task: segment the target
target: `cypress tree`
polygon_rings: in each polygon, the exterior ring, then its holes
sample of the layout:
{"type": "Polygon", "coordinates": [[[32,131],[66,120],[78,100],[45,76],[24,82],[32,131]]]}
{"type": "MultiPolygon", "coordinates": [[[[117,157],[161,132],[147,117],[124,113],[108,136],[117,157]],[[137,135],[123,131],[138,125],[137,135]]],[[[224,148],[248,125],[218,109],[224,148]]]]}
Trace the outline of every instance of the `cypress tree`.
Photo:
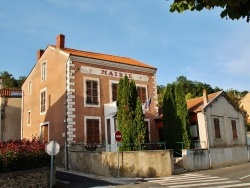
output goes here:
{"type": "Polygon", "coordinates": [[[137,100],[138,96],[135,83],[133,80],[129,80],[127,76],[124,76],[126,77],[120,79],[118,86],[117,105],[117,117],[119,129],[121,131],[122,135],[122,145],[120,146],[120,150],[123,151],[128,151],[132,150],[132,143],[133,145],[137,137],[137,132],[133,131],[135,130],[135,126],[137,126],[137,123],[135,123],[135,113],[137,106],[137,100]]]}
{"type": "Polygon", "coordinates": [[[177,134],[178,129],[176,129],[177,120],[176,111],[176,107],[174,99],[174,88],[173,84],[168,84],[165,91],[163,99],[163,120],[164,138],[168,148],[170,148],[174,149],[175,147],[175,145],[178,140],[177,134]]]}
{"type": "Polygon", "coordinates": [[[133,141],[136,149],[139,149],[139,144],[141,143],[145,143],[146,129],[146,127],[144,121],[144,117],[141,103],[139,98],[138,96],[136,103],[135,115],[134,120],[134,126],[132,132],[133,130],[133,141]]]}
{"type": "Polygon", "coordinates": [[[190,148],[191,144],[191,134],[190,129],[189,118],[188,113],[187,106],[185,98],[185,94],[183,89],[183,85],[180,83],[176,83],[175,86],[175,99],[177,116],[179,120],[178,119],[180,126],[179,124],[180,130],[180,142],[183,142],[183,148],[188,149],[190,148]]]}

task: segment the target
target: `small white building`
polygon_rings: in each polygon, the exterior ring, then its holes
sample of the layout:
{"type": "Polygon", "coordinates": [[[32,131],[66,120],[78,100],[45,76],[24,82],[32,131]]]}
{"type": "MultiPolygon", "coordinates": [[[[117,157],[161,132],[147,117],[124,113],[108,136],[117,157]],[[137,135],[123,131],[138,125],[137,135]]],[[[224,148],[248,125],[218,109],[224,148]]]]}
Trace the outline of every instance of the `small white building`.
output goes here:
{"type": "Polygon", "coordinates": [[[194,140],[197,148],[225,148],[235,146],[246,146],[246,135],[244,121],[244,116],[241,110],[231,100],[224,91],[221,91],[208,95],[204,89],[203,97],[200,97],[193,99],[187,101],[188,110],[190,115],[190,121],[191,133],[194,140]]]}

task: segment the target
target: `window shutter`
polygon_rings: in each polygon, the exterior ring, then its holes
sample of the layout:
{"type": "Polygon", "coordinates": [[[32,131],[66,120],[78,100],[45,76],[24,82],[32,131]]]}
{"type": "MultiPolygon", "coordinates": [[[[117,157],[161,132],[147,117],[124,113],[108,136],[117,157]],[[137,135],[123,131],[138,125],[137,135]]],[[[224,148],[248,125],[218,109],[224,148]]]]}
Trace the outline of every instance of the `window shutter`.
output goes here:
{"type": "Polygon", "coordinates": [[[87,144],[98,144],[100,143],[99,136],[99,120],[97,119],[87,119],[87,144]]]}
{"type": "Polygon", "coordinates": [[[236,138],[238,138],[237,132],[236,121],[235,120],[231,120],[232,130],[234,140],[236,138]]]}
{"type": "Polygon", "coordinates": [[[118,88],[118,84],[112,83],[112,101],[117,101],[117,94],[118,88]]]}
{"type": "Polygon", "coordinates": [[[98,82],[96,81],[91,80],[87,80],[86,83],[86,103],[89,104],[98,104],[99,100],[98,102],[98,82]]]}
{"type": "Polygon", "coordinates": [[[219,123],[219,119],[218,118],[214,118],[214,126],[215,134],[215,138],[221,138],[220,127],[219,123]]]}
{"type": "Polygon", "coordinates": [[[146,101],[146,88],[144,87],[137,87],[137,91],[139,99],[140,99],[141,103],[145,103],[146,101]]]}

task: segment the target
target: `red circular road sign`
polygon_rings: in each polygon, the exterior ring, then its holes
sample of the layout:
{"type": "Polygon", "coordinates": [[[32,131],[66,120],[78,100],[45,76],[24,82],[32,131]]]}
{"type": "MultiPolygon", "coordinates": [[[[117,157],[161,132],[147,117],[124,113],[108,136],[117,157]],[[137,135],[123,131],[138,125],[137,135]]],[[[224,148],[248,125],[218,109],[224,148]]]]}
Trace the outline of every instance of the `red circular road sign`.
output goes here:
{"type": "Polygon", "coordinates": [[[122,140],[122,135],[120,131],[116,131],[115,134],[115,139],[118,143],[119,142],[122,140]]]}

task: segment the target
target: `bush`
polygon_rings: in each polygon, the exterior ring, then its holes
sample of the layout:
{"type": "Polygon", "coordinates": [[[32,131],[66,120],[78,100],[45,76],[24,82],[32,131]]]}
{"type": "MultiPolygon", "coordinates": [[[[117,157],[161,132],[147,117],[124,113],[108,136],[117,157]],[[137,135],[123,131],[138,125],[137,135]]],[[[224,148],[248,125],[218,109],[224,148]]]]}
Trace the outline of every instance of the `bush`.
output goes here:
{"type": "Polygon", "coordinates": [[[12,140],[4,142],[4,141],[0,142],[0,173],[4,172],[8,172],[22,170],[38,168],[51,165],[50,164],[50,157],[45,151],[45,145],[47,144],[40,139],[34,137],[31,141],[26,139],[20,140],[16,140],[14,141],[12,140]]]}

